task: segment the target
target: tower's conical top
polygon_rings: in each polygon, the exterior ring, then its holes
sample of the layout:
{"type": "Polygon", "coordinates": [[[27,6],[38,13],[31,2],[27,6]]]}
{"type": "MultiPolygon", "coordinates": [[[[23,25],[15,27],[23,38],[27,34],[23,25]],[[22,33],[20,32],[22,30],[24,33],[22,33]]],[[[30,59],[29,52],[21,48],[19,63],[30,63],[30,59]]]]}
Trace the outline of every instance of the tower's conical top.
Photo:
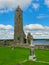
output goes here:
{"type": "Polygon", "coordinates": [[[20,6],[18,6],[16,10],[21,10],[20,6]]]}

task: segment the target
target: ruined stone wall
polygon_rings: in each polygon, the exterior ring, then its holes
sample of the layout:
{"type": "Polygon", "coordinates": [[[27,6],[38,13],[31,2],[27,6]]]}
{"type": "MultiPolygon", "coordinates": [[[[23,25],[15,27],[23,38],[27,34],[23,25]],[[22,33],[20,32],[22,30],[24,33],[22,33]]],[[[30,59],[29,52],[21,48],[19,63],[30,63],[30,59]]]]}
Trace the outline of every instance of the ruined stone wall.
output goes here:
{"type": "MultiPolygon", "coordinates": [[[[0,46],[14,46],[14,40],[6,40],[6,43],[4,40],[0,40],[0,46]]],[[[35,48],[38,49],[48,49],[49,51],[49,45],[35,45],[35,48]]],[[[21,47],[24,47],[29,48],[29,44],[25,43],[27,44],[23,44],[22,46],[18,45],[21,47]]],[[[15,44],[15,46],[16,46],[16,45],[15,44]]]]}
{"type": "Polygon", "coordinates": [[[35,45],[35,48],[40,49],[49,49],[49,45],[35,45]]]}
{"type": "Polygon", "coordinates": [[[0,40],[0,46],[5,46],[5,45],[9,46],[13,44],[14,40],[0,40]]]}

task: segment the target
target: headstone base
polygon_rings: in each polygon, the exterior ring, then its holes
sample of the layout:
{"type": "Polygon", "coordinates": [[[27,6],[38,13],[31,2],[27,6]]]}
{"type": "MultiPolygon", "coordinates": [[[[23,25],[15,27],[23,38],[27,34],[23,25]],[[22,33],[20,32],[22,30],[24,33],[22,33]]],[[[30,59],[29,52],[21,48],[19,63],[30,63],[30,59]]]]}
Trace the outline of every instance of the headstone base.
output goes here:
{"type": "Polygon", "coordinates": [[[33,56],[29,56],[29,60],[36,61],[36,56],[34,54],[33,56]]]}

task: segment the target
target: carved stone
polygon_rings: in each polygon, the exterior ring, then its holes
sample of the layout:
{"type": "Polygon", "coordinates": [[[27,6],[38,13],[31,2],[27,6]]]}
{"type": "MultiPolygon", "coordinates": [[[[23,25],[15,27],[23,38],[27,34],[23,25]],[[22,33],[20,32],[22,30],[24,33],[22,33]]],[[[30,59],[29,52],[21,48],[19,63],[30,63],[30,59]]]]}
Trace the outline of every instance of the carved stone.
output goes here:
{"type": "Polygon", "coordinates": [[[35,45],[33,45],[33,41],[31,39],[30,49],[30,53],[29,60],[35,61],[36,59],[35,52],[34,54],[34,49],[35,45]]]}

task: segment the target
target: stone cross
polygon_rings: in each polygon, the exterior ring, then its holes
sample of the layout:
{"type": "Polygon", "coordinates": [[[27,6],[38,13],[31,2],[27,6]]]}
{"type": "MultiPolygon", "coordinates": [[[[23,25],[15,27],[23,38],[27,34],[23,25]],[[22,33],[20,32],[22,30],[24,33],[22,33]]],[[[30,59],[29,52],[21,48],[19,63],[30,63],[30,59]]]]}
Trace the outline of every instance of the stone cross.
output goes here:
{"type": "Polygon", "coordinates": [[[34,49],[35,45],[34,45],[32,40],[31,39],[30,49],[30,53],[29,60],[35,61],[36,59],[35,52],[34,54],[34,49]]]}

